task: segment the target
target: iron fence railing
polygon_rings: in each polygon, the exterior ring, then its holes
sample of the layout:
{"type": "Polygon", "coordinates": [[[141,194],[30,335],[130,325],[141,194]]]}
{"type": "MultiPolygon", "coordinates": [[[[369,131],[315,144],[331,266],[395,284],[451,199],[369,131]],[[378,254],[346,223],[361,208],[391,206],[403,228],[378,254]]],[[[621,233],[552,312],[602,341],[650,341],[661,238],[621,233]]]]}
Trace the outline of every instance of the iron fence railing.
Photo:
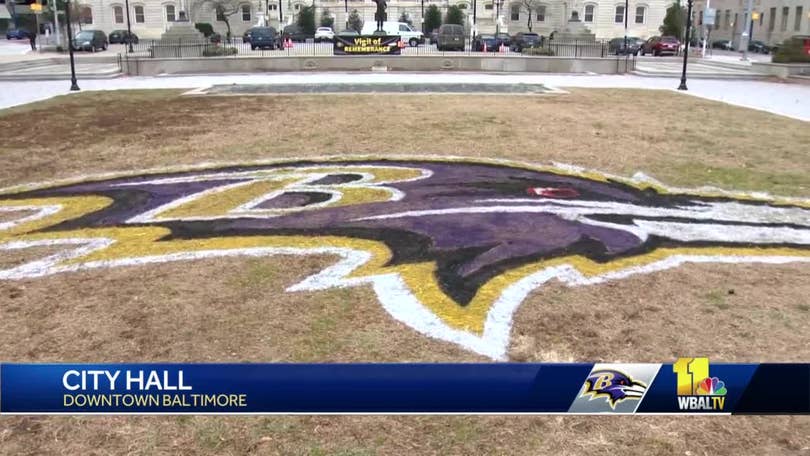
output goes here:
{"type": "MultiPolygon", "coordinates": [[[[215,43],[197,40],[181,41],[142,40],[133,46],[133,52],[124,51],[126,58],[184,58],[207,57],[273,57],[298,56],[302,57],[334,55],[332,42],[281,42],[271,48],[255,48],[248,42],[244,42],[240,37],[215,43]]],[[[449,56],[458,55],[503,56],[535,55],[580,58],[597,58],[616,57],[615,52],[606,41],[587,42],[583,41],[560,42],[546,40],[542,45],[521,50],[504,46],[484,51],[476,47],[472,41],[467,39],[462,50],[439,50],[436,45],[429,42],[415,46],[404,45],[400,55],[409,56],[449,56]]]]}

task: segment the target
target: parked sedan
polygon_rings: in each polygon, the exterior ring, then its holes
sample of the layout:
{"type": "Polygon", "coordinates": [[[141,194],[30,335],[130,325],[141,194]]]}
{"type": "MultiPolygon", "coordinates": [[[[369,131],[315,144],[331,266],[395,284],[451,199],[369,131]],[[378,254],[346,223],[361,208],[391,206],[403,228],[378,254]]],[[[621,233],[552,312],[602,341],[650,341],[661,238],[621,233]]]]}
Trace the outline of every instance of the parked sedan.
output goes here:
{"type": "Polygon", "coordinates": [[[511,46],[512,42],[512,37],[507,33],[503,33],[503,32],[495,35],[495,36],[499,41],[501,43],[508,48],[511,46]]]}
{"type": "Polygon", "coordinates": [[[677,55],[680,47],[680,43],[678,39],[673,36],[655,36],[648,39],[641,48],[641,55],[651,54],[655,56],[662,56],[666,54],[673,55],[677,55]]]}
{"type": "Polygon", "coordinates": [[[310,38],[314,38],[314,36],[309,34],[304,30],[295,24],[287,25],[283,30],[282,35],[282,41],[289,39],[294,42],[304,42],[310,38]]]}
{"type": "Polygon", "coordinates": [[[520,32],[515,35],[512,39],[510,50],[517,52],[522,52],[526,48],[538,47],[541,43],[541,37],[536,33],[528,33],[520,32]]]}
{"type": "Polygon", "coordinates": [[[473,39],[472,46],[472,51],[475,52],[497,52],[499,47],[501,43],[500,40],[493,35],[478,35],[473,39]]]}
{"type": "Polygon", "coordinates": [[[22,40],[26,40],[30,39],[31,33],[23,29],[14,29],[6,31],[6,39],[9,40],[13,39],[22,40]]]}
{"type": "Polygon", "coordinates": [[[713,42],[712,41],[711,47],[715,49],[730,50],[728,51],[734,50],[733,42],[730,40],[722,39],[724,40],[717,40],[713,42]]]}
{"type": "Polygon", "coordinates": [[[761,41],[756,40],[752,41],[748,44],[748,51],[753,52],[765,54],[769,54],[772,48],[765,43],[761,41]]]}
{"type": "Polygon", "coordinates": [[[317,42],[327,41],[330,42],[334,40],[335,34],[332,28],[328,27],[317,27],[314,37],[314,41],[317,42]]]}
{"type": "Polygon", "coordinates": [[[608,45],[609,52],[616,55],[638,55],[641,45],[645,42],[635,37],[627,37],[627,45],[625,49],[625,38],[622,37],[611,39],[608,45]]]}
{"type": "Polygon", "coordinates": [[[110,44],[129,44],[130,40],[134,44],[138,44],[139,40],[138,36],[134,33],[129,32],[126,30],[113,30],[109,35],[108,39],[110,44]]]}
{"type": "Polygon", "coordinates": [[[73,46],[74,50],[84,50],[94,52],[99,49],[106,50],[108,46],[108,40],[106,35],[103,31],[97,30],[85,30],[78,33],[73,40],[73,46]]]}

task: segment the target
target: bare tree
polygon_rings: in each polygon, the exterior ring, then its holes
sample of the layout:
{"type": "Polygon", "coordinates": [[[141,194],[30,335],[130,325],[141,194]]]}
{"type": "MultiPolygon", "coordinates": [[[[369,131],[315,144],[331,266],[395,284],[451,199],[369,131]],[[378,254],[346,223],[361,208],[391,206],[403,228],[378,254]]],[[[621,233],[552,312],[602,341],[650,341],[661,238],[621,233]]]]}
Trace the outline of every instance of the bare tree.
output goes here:
{"type": "Polygon", "coordinates": [[[231,35],[231,27],[229,22],[229,18],[240,11],[243,0],[200,0],[191,5],[192,8],[200,8],[209,3],[216,14],[216,20],[224,22],[227,28],[226,37],[228,41],[230,41],[231,35]]]}
{"type": "Polygon", "coordinates": [[[520,5],[521,9],[527,13],[527,27],[530,33],[532,31],[533,21],[533,14],[538,11],[541,7],[541,0],[521,0],[520,5]]]}

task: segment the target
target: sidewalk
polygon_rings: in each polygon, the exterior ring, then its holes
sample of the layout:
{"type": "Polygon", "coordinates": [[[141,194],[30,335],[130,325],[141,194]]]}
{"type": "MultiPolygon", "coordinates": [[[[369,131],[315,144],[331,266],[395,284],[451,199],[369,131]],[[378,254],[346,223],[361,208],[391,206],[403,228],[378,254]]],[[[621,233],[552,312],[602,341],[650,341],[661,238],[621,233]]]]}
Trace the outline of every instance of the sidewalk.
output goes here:
{"type": "MultiPolygon", "coordinates": [[[[198,89],[220,84],[364,84],[382,83],[391,84],[401,83],[532,84],[543,84],[552,88],[631,88],[674,91],[680,81],[676,78],[647,78],[634,76],[608,75],[594,76],[578,75],[455,73],[284,73],[284,74],[196,76],[180,77],[127,77],[99,80],[78,80],[83,91],[97,90],[148,89],[168,88],[181,89],[198,89]]],[[[810,122],[810,85],[761,81],[693,79],[688,81],[689,91],[679,93],[755,109],[810,122]]],[[[0,82],[0,108],[15,106],[71,93],[69,81],[42,81],[16,82],[0,82]]]]}

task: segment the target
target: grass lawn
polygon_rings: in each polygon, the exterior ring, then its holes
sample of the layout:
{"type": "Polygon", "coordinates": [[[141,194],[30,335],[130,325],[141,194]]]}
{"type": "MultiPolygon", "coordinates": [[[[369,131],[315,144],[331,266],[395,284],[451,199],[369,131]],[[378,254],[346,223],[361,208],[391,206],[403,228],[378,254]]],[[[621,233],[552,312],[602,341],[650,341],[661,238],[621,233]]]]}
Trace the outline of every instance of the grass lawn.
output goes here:
{"type": "MultiPolygon", "coordinates": [[[[640,171],[678,188],[708,186],[810,198],[810,127],[804,122],[664,91],[574,89],[568,94],[529,96],[390,96],[381,104],[379,96],[184,96],[178,91],[86,92],[0,112],[0,187],[116,171],[131,172],[170,166],[350,154],[445,155],[508,159],[540,164],[559,162],[627,176],[640,171]]],[[[228,258],[87,271],[16,281],[0,281],[0,359],[23,362],[269,362],[392,361],[465,362],[487,360],[454,345],[422,336],[389,316],[369,286],[311,292],[285,292],[286,288],[334,263],[330,255],[289,258],[228,258]]],[[[598,454],[627,451],[631,454],[807,454],[810,447],[810,417],[434,417],[8,417],[0,419],[0,454],[303,454],[307,455],[436,454],[598,454]]],[[[810,342],[810,267],[799,263],[780,265],[691,265],[602,284],[572,288],[553,282],[530,294],[515,316],[508,356],[517,361],[669,362],[680,356],[705,356],[727,362],[807,362],[810,342]]],[[[50,249],[0,254],[0,269],[51,253],[50,249]]]]}

